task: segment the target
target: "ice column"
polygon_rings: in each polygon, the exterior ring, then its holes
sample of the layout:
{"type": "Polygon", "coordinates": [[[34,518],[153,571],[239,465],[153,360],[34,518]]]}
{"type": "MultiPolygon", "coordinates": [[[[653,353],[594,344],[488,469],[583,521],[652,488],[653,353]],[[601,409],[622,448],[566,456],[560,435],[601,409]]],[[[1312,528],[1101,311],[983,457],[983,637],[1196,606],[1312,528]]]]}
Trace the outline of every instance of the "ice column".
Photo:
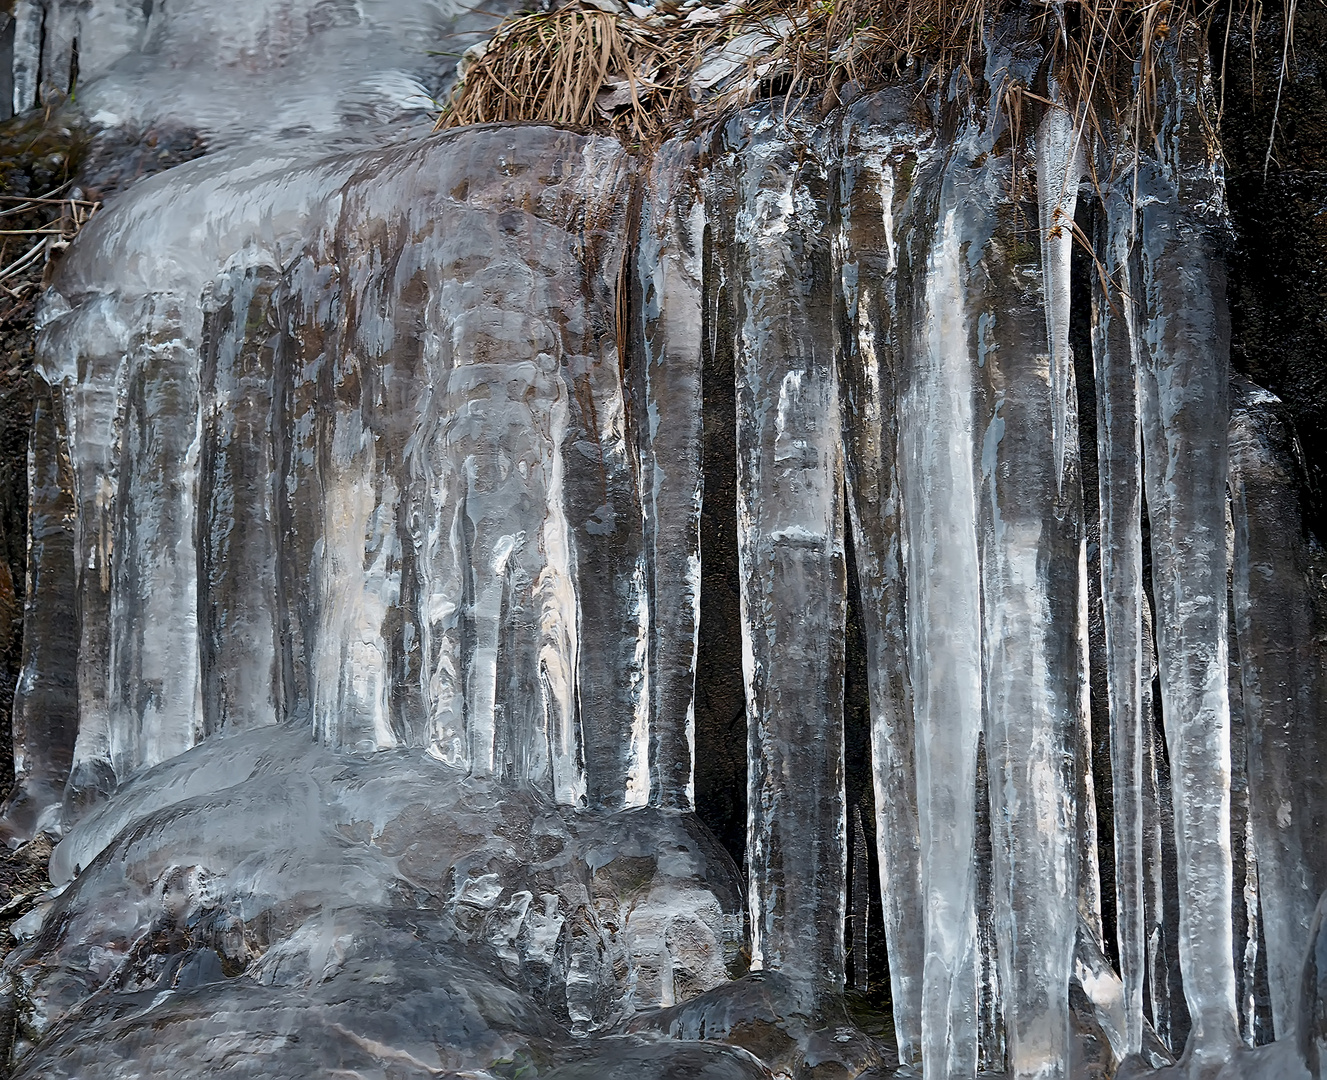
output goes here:
{"type": "Polygon", "coordinates": [[[975,1074],[977,1054],[975,808],[977,750],[982,721],[981,588],[977,543],[974,459],[975,328],[969,318],[966,283],[975,209],[957,188],[952,174],[970,165],[963,159],[939,181],[940,190],[927,195],[936,224],[928,247],[919,228],[912,233],[913,245],[901,252],[902,325],[911,328],[907,345],[911,360],[901,392],[898,423],[904,562],[908,584],[907,630],[915,722],[918,821],[925,924],[925,955],[921,1001],[921,1056],[927,1077],[969,1077],[975,1074]]]}
{"type": "Polygon", "coordinates": [[[204,320],[200,356],[200,389],[204,399],[200,479],[200,634],[203,734],[276,721],[281,682],[276,599],[278,573],[273,449],[275,354],[279,337],[274,298],[280,283],[276,268],[258,265],[225,277],[213,296],[204,298],[204,320]]]}
{"type": "Polygon", "coordinates": [[[73,554],[74,588],[78,612],[77,691],[78,731],[64,797],[72,810],[113,789],[117,779],[110,760],[110,710],[108,698],[109,614],[114,557],[121,426],[117,421],[124,391],[121,361],[129,348],[129,325],[138,313],[121,311],[115,298],[105,297],[65,316],[45,331],[43,375],[53,385],[60,384],[64,408],[64,426],[69,441],[73,510],[73,554]]]}
{"type": "Polygon", "coordinates": [[[913,702],[908,670],[898,467],[898,402],[902,377],[901,328],[896,315],[897,245],[895,207],[907,207],[908,185],[898,178],[917,168],[917,146],[886,134],[899,130],[901,116],[864,117],[839,167],[834,255],[841,293],[840,368],[848,504],[866,643],[879,871],[896,1035],[901,1061],[916,1061],[921,1049],[921,991],[925,949],[913,742],[913,702]]]}
{"type": "Polygon", "coordinates": [[[330,394],[329,378],[340,343],[341,276],[322,244],[315,244],[284,273],[282,287],[276,295],[280,333],[273,356],[275,393],[272,456],[278,476],[273,495],[274,526],[278,535],[277,609],[276,616],[280,646],[280,718],[312,725],[314,677],[319,621],[319,568],[323,554],[320,445],[323,421],[332,409],[323,403],[330,394]]]}
{"type": "Polygon", "coordinates": [[[645,804],[649,792],[646,667],[648,628],[642,519],[623,384],[625,324],[621,308],[629,285],[626,216],[633,162],[614,138],[584,139],[575,160],[576,172],[562,182],[540,210],[541,217],[563,230],[556,263],[545,262],[543,251],[531,244],[530,264],[545,267],[553,288],[547,315],[559,328],[564,359],[561,374],[569,410],[562,449],[561,499],[574,548],[579,600],[577,692],[584,750],[586,797],[591,804],[616,807],[645,804]]]}
{"type": "Polygon", "coordinates": [[[638,343],[632,360],[640,456],[640,475],[649,606],[650,801],[655,805],[690,809],[693,795],[694,697],[700,606],[700,524],[702,489],[702,386],[701,382],[703,205],[696,169],[697,148],[691,141],[672,141],[658,149],[645,183],[636,260],[638,343]]]}
{"type": "Polygon", "coordinates": [[[39,828],[54,829],[73,754],[78,718],[77,675],[78,622],[68,614],[76,610],[72,480],[63,406],[62,387],[38,383],[28,450],[28,564],[21,668],[15,692],[13,727],[15,783],[0,836],[7,840],[9,832],[24,839],[39,828]]]}
{"type": "Polygon", "coordinates": [[[1139,165],[1138,194],[1143,296],[1147,318],[1140,385],[1145,485],[1149,519],[1161,689],[1173,789],[1179,901],[1179,956],[1197,1058],[1223,1057],[1238,1039],[1233,961],[1230,760],[1225,509],[1227,451],[1229,334],[1219,220],[1213,214],[1222,205],[1219,179],[1198,111],[1192,73],[1177,62],[1178,86],[1167,81],[1160,163],[1147,158],[1139,165]]]}
{"type": "Polygon", "coordinates": [[[1235,383],[1230,434],[1230,488],[1235,544],[1233,583],[1244,715],[1247,726],[1250,811],[1259,890],[1266,917],[1263,922],[1274,1029],[1278,1039],[1290,1035],[1295,1022],[1304,949],[1318,896],[1327,881],[1327,839],[1320,824],[1322,808],[1327,805],[1327,781],[1320,766],[1327,754],[1327,738],[1321,722],[1323,694],[1323,649],[1320,643],[1321,597],[1315,611],[1313,582],[1322,575],[1321,558],[1311,550],[1302,525],[1294,435],[1279,413],[1277,398],[1241,379],[1235,383]]]}
{"type": "Polygon", "coordinates": [[[1151,666],[1144,645],[1141,446],[1138,410],[1137,301],[1131,259],[1133,250],[1128,184],[1106,191],[1111,213],[1101,215],[1096,245],[1110,286],[1107,292],[1099,276],[1093,279],[1093,337],[1097,399],[1099,487],[1101,514],[1101,568],[1113,792],[1117,930],[1126,1022],[1125,1041],[1129,1052],[1138,1052],[1142,1044],[1146,940],[1144,880],[1144,821],[1145,731],[1144,694],[1150,692],[1151,666]]]}
{"type": "Polygon", "coordinates": [[[197,364],[197,297],[159,294],[148,297],[124,363],[124,395],[110,570],[109,639],[107,685],[109,759],[118,779],[183,752],[195,743],[203,731],[199,659],[197,517],[201,420],[200,375],[197,364]]]}
{"type": "Polygon", "coordinates": [[[843,934],[846,886],[842,707],[845,592],[840,417],[833,347],[831,268],[826,229],[827,182],[818,162],[770,119],[754,119],[739,152],[734,252],[737,412],[738,516],[744,663],[748,717],[748,850],[753,967],[785,972],[807,995],[842,989],[844,973],[843,934]]]}
{"type": "Polygon", "coordinates": [[[970,264],[981,250],[972,278],[970,302],[977,311],[977,352],[982,390],[979,522],[981,561],[986,753],[990,802],[993,925],[1000,976],[1009,1072],[1013,1078],[1066,1078],[1070,1055],[1069,983],[1078,923],[1078,809],[1076,803],[1081,659],[1080,626],[1081,493],[1078,485],[1072,371],[1068,350],[1068,220],[1072,221],[1075,187],[1066,180],[1072,129],[1047,121],[1038,134],[1039,194],[1050,235],[1043,234],[1042,262],[1018,244],[1017,209],[1000,198],[1009,163],[1006,157],[954,178],[955,196],[965,205],[984,207],[990,218],[965,232],[970,264]]]}
{"type": "Polygon", "coordinates": [[[327,371],[331,400],[319,428],[319,515],[323,528],[316,589],[319,613],[313,670],[314,729],[323,741],[363,753],[398,745],[389,710],[390,661],[386,621],[399,596],[400,578],[395,516],[400,491],[382,466],[383,449],[365,419],[374,393],[372,357],[348,341],[327,371]]]}
{"type": "Polygon", "coordinates": [[[346,187],[336,252],[344,293],[344,341],[330,380],[334,417],[322,437],[324,598],[316,656],[328,685],[345,700],[336,715],[357,741],[378,747],[402,740],[426,742],[444,760],[480,775],[499,775],[547,788],[566,802],[589,798],[611,806],[644,800],[646,792],[644,555],[619,356],[618,300],[623,283],[628,167],[617,143],[541,129],[432,140],[395,157],[388,173],[370,161],[346,187]],[[563,170],[555,181],[541,171],[550,160],[563,170]]]}

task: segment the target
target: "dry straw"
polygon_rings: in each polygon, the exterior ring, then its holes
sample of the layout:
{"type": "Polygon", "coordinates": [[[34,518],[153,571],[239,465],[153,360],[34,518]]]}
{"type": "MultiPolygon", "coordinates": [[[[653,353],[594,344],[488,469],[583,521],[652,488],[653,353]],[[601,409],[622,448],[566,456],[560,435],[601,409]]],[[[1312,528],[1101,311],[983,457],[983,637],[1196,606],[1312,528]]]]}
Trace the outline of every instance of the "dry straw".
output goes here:
{"type": "MultiPolygon", "coordinates": [[[[983,35],[995,17],[1021,14],[1030,33],[1046,43],[1052,60],[1045,72],[1091,126],[1129,114],[1145,128],[1151,124],[1161,44],[1188,30],[1207,32],[1218,6],[1209,0],[1071,0],[1047,5],[1016,0],[733,0],[719,8],[678,7],[677,0],[662,0],[653,8],[619,6],[618,0],[573,0],[558,10],[513,16],[502,23],[489,43],[471,51],[461,63],[463,77],[439,120],[439,128],[482,122],[538,121],[614,131],[630,143],[649,145],[696,117],[710,117],[735,102],[782,95],[789,106],[833,107],[846,84],[868,91],[906,73],[929,89],[973,87],[986,74],[983,35]],[[710,85],[699,75],[726,52],[745,57],[732,76],[710,85]]],[[[1044,100],[1049,88],[1025,86],[1006,80],[997,92],[1015,124],[1025,100],[1044,100]]],[[[1222,9],[1256,21],[1261,5],[1228,0],[1222,9]]],[[[1285,0],[1288,28],[1294,19],[1295,0],[1285,0]]]]}
{"type": "Polygon", "coordinates": [[[696,52],[694,35],[675,27],[652,25],[642,18],[611,13],[586,4],[575,3],[552,12],[520,15],[505,21],[483,51],[468,66],[458,92],[440,118],[439,128],[482,122],[529,121],[612,129],[632,141],[656,139],[670,126],[692,115],[693,103],[689,93],[690,63],[696,52]]]}

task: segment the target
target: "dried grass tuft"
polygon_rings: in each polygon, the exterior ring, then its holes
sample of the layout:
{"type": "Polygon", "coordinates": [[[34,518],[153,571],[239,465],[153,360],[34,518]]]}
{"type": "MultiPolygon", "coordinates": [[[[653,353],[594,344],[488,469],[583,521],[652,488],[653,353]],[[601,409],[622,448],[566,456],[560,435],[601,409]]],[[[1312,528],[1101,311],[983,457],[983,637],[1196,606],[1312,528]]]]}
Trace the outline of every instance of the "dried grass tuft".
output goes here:
{"type": "Polygon", "coordinates": [[[700,42],[683,29],[652,26],[643,19],[611,13],[586,4],[574,3],[553,12],[519,15],[504,23],[483,51],[472,50],[459,91],[442,114],[437,127],[448,128],[472,123],[530,121],[610,129],[633,142],[657,140],[671,126],[689,117],[695,109],[689,93],[690,63],[700,42]]]}
{"type": "MultiPolygon", "coordinates": [[[[649,146],[694,118],[713,116],[733,103],[782,96],[790,110],[809,102],[823,111],[837,104],[846,84],[865,92],[906,74],[928,89],[973,87],[985,75],[983,34],[995,18],[1027,0],[734,0],[718,8],[680,8],[675,0],[656,0],[657,8],[628,10],[616,0],[575,0],[556,11],[515,16],[502,24],[488,45],[471,50],[462,62],[462,78],[438,123],[440,129],[481,122],[539,121],[614,131],[627,142],[649,146]],[[709,81],[704,75],[732,54],[732,74],[709,81]]],[[[1130,116],[1136,128],[1153,126],[1161,45],[1192,29],[1206,33],[1219,5],[1213,0],[1071,0],[1041,4],[1030,30],[1045,42],[1053,59],[1045,73],[1057,87],[1018,85],[1003,74],[995,92],[1016,129],[1024,102],[1054,97],[1075,109],[1089,127],[1130,116]]],[[[1260,0],[1245,0],[1244,16],[1257,19],[1260,0]]],[[[1285,0],[1289,27],[1297,0],[1285,0]]]]}
{"type": "Polygon", "coordinates": [[[80,230],[100,208],[101,203],[60,194],[63,187],[36,197],[0,195],[0,327],[28,315],[39,292],[46,265],[66,249],[80,230]]]}

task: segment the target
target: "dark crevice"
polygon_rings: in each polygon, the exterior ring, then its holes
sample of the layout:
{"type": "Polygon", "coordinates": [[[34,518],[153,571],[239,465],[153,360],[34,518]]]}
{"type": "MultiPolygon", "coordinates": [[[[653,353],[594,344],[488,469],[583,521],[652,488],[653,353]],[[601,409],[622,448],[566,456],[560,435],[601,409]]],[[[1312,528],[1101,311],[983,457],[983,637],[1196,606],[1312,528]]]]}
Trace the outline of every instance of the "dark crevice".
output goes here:
{"type": "Polygon", "coordinates": [[[977,931],[978,1029],[978,1067],[982,1072],[1001,1073],[1005,1070],[1005,1032],[1001,998],[998,950],[995,923],[995,890],[989,773],[984,732],[979,734],[976,765],[974,853],[977,931]]]}
{"type": "Polygon", "coordinates": [[[1213,20],[1212,49],[1218,59],[1224,52],[1228,63],[1216,65],[1218,95],[1223,105],[1220,133],[1228,205],[1235,241],[1228,258],[1232,369],[1280,397],[1302,441],[1305,476],[1301,496],[1304,526],[1320,540],[1327,539],[1327,364],[1322,361],[1327,352],[1327,220],[1327,125],[1327,5],[1299,3],[1294,28],[1294,48],[1283,85],[1280,78],[1285,35],[1283,6],[1266,4],[1256,25],[1240,17],[1235,0],[1226,0],[1235,12],[1226,43],[1226,12],[1213,20]],[[1264,167],[1269,140],[1273,148],[1270,167],[1264,167]]]}
{"type": "Polygon", "coordinates": [[[849,957],[851,985],[864,989],[888,986],[888,965],[885,948],[878,865],[867,652],[867,645],[851,529],[845,527],[845,549],[847,576],[847,608],[845,628],[844,743],[846,815],[850,854],[856,851],[857,839],[856,819],[860,816],[863,857],[850,857],[849,908],[849,927],[845,937],[851,951],[853,944],[852,928],[856,919],[865,918],[867,946],[864,979],[858,968],[861,958],[852,952],[849,957]],[[859,883],[858,874],[866,878],[859,883]]]}
{"type": "MultiPolygon", "coordinates": [[[[1104,952],[1117,969],[1119,965],[1116,907],[1113,784],[1101,569],[1101,536],[1096,385],[1092,345],[1092,295],[1097,267],[1093,252],[1075,242],[1071,265],[1070,343],[1075,369],[1087,568],[1091,753],[1090,765],[1095,803],[1104,952]]],[[[1099,200],[1088,191],[1079,201],[1076,210],[1077,236],[1092,237],[1098,234],[1097,222],[1104,211],[1099,200]]]]}
{"type": "Polygon", "coordinates": [[[36,98],[30,103],[29,108],[35,108],[42,103],[46,53],[47,39],[47,16],[44,8],[40,25],[38,49],[37,55],[38,59],[35,84],[36,88],[36,98]]]}
{"type": "Polygon", "coordinates": [[[731,318],[719,272],[711,272],[718,258],[713,231],[705,229],[703,308],[707,323],[703,338],[703,502],[701,522],[701,604],[695,696],[695,803],[697,812],[741,866],[744,859],[746,835],[747,762],[746,713],[742,661],[736,498],[736,400],[731,318]]]}

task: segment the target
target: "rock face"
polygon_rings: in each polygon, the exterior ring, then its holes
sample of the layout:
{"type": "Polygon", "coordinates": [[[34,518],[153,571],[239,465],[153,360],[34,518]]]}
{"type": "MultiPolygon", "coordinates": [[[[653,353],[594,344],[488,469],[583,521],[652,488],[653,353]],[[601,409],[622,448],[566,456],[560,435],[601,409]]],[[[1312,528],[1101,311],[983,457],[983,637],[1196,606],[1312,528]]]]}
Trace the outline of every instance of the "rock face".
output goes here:
{"type": "MultiPolygon", "coordinates": [[[[986,1066],[1044,1080],[1181,1056],[1194,1074],[1260,1075],[1297,1053],[1292,1041],[1245,1054],[1239,1044],[1291,1033],[1307,914],[1327,882],[1320,832],[1321,576],[1293,494],[1293,443],[1267,394],[1229,381],[1223,196],[1202,66],[1191,35],[1175,34],[1157,59],[1155,129],[1085,125],[1064,100],[951,112],[912,84],[853,98],[829,114],[757,104],[639,155],[606,136],[534,125],[481,126],[418,139],[349,107],[374,73],[437,5],[241,3],[224,26],[201,4],[138,6],[48,2],[40,71],[55,72],[72,38],[114,25],[80,58],[85,106],[125,132],[153,117],[203,134],[214,153],[128,187],[87,228],[53,275],[42,313],[23,676],[15,709],[20,781],[7,829],[64,831],[51,871],[62,891],[20,927],[29,937],[4,965],[20,1076],[663,1074],[853,1076],[891,1060],[842,1015],[848,882],[843,701],[848,598],[862,627],[879,889],[900,1057],[934,1075],[967,1076],[986,1066]],[[746,899],[730,860],[692,815],[705,498],[730,482],[747,736],[746,899]],[[197,56],[205,92],[164,105],[162,56],[197,56]],[[1099,834],[1112,832],[1113,919],[1103,918],[1099,834]],[[732,476],[716,478],[701,448],[732,444],[732,476]],[[280,71],[302,90],[261,110],[280,71]],[[1109,740],[1110,775],[1093,772],[1094,745],[1109,740]]],[[[1039,86],[1044,58],[1016,19],[990,27],[1010,87],[1039,86]]],[[[16,92],[31,83],[32,42],[15,37],[16,92]]],[[[857,850],[853,894],[867,897],[868,858],[857,850]]]]}

